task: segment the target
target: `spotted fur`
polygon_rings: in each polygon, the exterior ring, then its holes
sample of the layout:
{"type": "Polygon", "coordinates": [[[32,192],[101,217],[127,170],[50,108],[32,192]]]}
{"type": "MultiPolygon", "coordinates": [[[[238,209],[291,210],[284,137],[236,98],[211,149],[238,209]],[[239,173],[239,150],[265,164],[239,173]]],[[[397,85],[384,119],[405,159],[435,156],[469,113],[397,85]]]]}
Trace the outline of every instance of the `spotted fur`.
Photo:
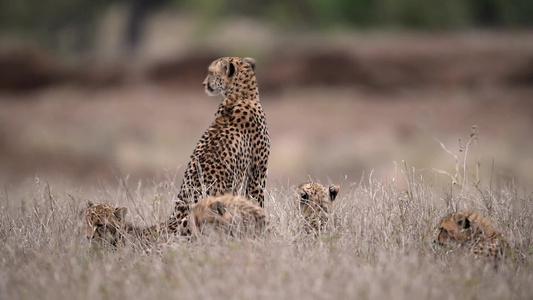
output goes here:
{"type": "Polygon", "coordinates": [[[163,235],[177,233],[179,229],[179,227],[176,221],[166,222],[156,225],[144,227],[135,226],[131,223],[126,221],[125,217],[128,211],[126,207],[114,207],[106,203],[98,203],[94,204],[89,201],[83,212],[83,217],[87,225],[86,235],[88,239],[92,241],[105,242],[115,246],[123,243],[129,236],[138,239],[144,243],[154,242],[159,237],[163,235]]]}
{"type": "Polygon", "coordinates": [[[470,252],[476,255],[490,257],[499,257],[504,254],[507,244],[500,231],[495,229],[491,220],[480,215],[479,213],[470,211],[460,211],[455,213],[450,214],[442,219],[438,226],[436,238],[434,244],[453,249],[459,248],[466,249],[470,252]]]}
{"type": "MultiPolygon", "coordinates": [[[[193,222],[183,225],[192,233],[202,233],[207,226],[233,235],[256,234],[261,232],[265,229],[266,217],[262,208],[242,196],[225,195],[217,197],[209,197],[190,207],[193,222]]],[[[185,235],[180,230],[184,228],[178,224],[177,219],[172,219],[173,221],[145,227],[138,227],[125,220],[127,212],[127,207],[114,207],[105,203],[96,203],[88,202],[83,214],[87,227],[87,238],[92,241],[105,242],[115,246],[124,242],[128,237],[137,239],[144,243],[150,243],[156,241],[158,237],[166,235],[185,235]]]]}
{"type": "Polygon", "coordinates": [[[304,217],[306,224],[305,228],[307,232],[312,232],[319,233],[325,230],[325,226],[329,220],[329,214],[330,216],[332,202],[336,199],[340,189],[339,185],[332,185],[327,187],[315,182],[309,182],[301,185],[297,188],[298,196],[297,201],[297,206],[304,217]]]}
{"type": "Polygon", "coordinates": [[[194,222],[193,230],[197,232],[203,232],[208,226],[217,230],[221,230],[234,236],[254,234],[260,233],[265,229],[266,223],[266,215],[261,207],[253,203],[243,196],[236,196],[228,194],[220,197],[209,197],[192,206],[191,215],[194,222]]]}

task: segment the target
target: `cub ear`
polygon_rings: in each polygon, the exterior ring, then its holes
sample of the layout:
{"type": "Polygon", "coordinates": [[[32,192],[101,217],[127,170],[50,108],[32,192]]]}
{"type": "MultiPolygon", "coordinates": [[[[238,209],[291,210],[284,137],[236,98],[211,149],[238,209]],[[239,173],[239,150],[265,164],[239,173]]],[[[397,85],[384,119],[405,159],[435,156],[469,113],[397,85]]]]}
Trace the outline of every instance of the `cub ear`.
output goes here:
{"type": "Polygon", "coordinates": [[[210,206],[211,210],[217,214],[221,215],[221,216],[223,215],[225,211],[225,207],[223,203],[216,201],[218,202],[213,202],[210,206]]]}
{"type": "Polygon", "coordinates": [[[255,67],[256,63],[255,59],[249,57],[245,57],[244,59],[243,57],[243,61],[246,63],[250,64],[252,68],[252,70],[256,71],[255,70],[255,67]]]}
{"type": "Polygon", "coordinates": [[[335,200],[339,192],[340,188],[340,186],[338,185],[331,185],[329,188],[329,190],[330,200],[333,201],[335,200]]]}
{"type": "Polygon", "coordinates": [[[89,200],[86,201],[87,208],[92,207],[94,205],[93,202],[92,202],[89,200]]]}
{"type": "Polygon", "coordinates": [[[115,208],[115,209],[113,213],[119,220],[123,220],[125,216],[127,213],[127,208],[125,207],[124,207],[115,208]]]}
{"type": "Polygon", "coordinates": [[[234,75],[235,71],[235,65],[231,62],[224,60],[221,61],[221,66],[223,67],[225,72],[228,77],[232,77],[234,75]]]}
{"type": "Polygon", "coordinates": [[[463,229],[467,229],[470,228],[471,224],[470,225],[470,220],[465,216],[461,214],[456,217],[457,224],[463,229]]]}
{"type": "Polygon", "coordinates": [[[309,194],[307,192],[303,191],[302,190],[299,194],[300,200],[301,203],[305,203],[308,202],[309,198],[309,194]]]}

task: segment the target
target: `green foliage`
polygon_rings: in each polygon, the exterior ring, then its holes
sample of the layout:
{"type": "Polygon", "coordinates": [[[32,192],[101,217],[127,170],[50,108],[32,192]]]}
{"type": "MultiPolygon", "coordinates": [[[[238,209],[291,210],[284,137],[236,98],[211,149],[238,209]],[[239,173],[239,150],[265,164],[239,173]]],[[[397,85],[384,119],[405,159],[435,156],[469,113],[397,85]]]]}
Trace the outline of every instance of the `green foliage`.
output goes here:
{"type": "Polygon", "coordinates": [[[229,14],[242,14],[265,18],[281,26],[303,26],[313,28],[325,29],[342,26],[347,27],[391,27],[425,29],[456,29],[472,27],[524,27],[533,25],[533,2],[526,0],[513,0],[509,1],[501,0],[311,0],[307,1],[299,0],[288,1],[274,0],[260,0],[252,3],[241,0],[225,0],[221,1],[207,0],[183,0],[187,7],[206,18],[227,16],[229,14]]]}
{"type": "Polygon", "coordinates": [[[314,17],[322,27],[334,25],[352,25],[365,26],[372,23],[375,7],[375,1],[369,0],[352,1],[348,0],[331,1],[325,0],[311,0],[309,4],[314,17]]]}
{"type": "Polygon", "coordinates": [[[29,0],[17,0],[15,1],[3,1],[0,11],[0,34],[8,34],[35,40],[43,44],[56,48],[74,48],[74,50],[84,50],[91,44],[91,40],[95,29],[95,20],[97,16],[109,2],[101,0],[53,0],[49,1],[29,0]]]}
{"type": "MultiPolygon", "coordinates": [[[[144,0],[145,14],[149,8],[166,9],[172,7],[179,10],[191,12],[203,19],[207,27],[215,26],[222,18],[230,18],[236,15],[245,15],[252,18],[259,18],[285,28],[316,29],[321,30],[341,27],[429,29],[461,29],[473,27],[508,28],[521,28],[533,26],[533,1],[527,0],[311,0],[293,0],[289,1],[277,0],[258,0],[254,1],[238,0],[144,0]]],[[[91,0],[52,0],[48,1],[28,0],[2,1],[0,12],[0,35],[10,35],[34,40],[62,52],[83,51],[91,48],[98,17],[107,8],[117,1],[91,0]]],[[[132,0],[124,3],[125,8],[129,11],[132,0]]]]}

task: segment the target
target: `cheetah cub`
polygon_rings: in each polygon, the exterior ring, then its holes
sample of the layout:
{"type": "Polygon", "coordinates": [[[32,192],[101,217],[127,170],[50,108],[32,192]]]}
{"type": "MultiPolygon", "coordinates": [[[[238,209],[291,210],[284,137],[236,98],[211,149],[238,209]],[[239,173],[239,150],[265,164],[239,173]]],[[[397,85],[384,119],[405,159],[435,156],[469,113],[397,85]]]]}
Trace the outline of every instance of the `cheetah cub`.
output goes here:
{"type": "Polygon", "coordinates": [[[315,182],[309,182],[300,185],[297,190],[298,196],[296,203],[305,220],[305,229],[307,233],[313,232],[317,234],[324,231],[325,227],[329,220],[332,202],[336,199],[340,189],[339,185],[331,185],[327,187],[315,182]]]}
{"type": "Polygon", "coordinates": [[[471,253],[482,256],[491,257],[499,257],[503,255],[506,248],[507,244],[500,231],[495,229],[491,220],[480,215],[479,213],[470,211],[460,211],[455,213],[450,214],[442,219],[438,227],[436,238],[432,244],[443,246],[450,249],[461,248],[465,249],[471,253]]]}
{"type": "Polygon", "coordinates": [[[191,210],[192,219],[194,224],[193,229],[197,232],[203,232],[206,228],[210,227],[216,230],[221,230],[233,236],[251,235],[255,235],[264,231],[266,227],[266,216],[262,208],[243,196],[236,196],[229,194],[217,197],[209,197],[200,201],[196,204],[192,205],[191,210]]]}
{"type": "MultiPolygon", "coordinates": [[[[255,235],[264,231],[266,227],[266,216],[262,208],[244,197],[229,194],[216,197],[209,197],[197,203],[190,208],[193,220],[190,224],[192,232],[201,233],[208,227],[220,230],[234,236],[255,235]]],[[[82,214],[87,226],[87,238],[91,241],[103,242],[116,246],[125,242],[128,237],[136,238],[146,245],[157,241],[159,237],[175,235],[179,235],[182,224],[175,219],[155,225],[143,227],[136,226],[126,220],[127,207],[114,207],[106,203],[97,203],[87,202],[87,206],[82,214]]]]}
{"type": "Polygon", "coordinates": [[[91,241],[104,242],[116,246],[124,243],[128,235],[136,238],[142,241],[143,243],[155,241],[161,234],[171,228],[177,226],[170,223],[162,223],[158,225],[143,227],[134,226],[131,222],[126,221],[125,217],[128,211],[126,207],[114,207],[106,203],[93,203],[88,200],[87,206],[82,213],[87,226],[86,232],[87,238],[91,241]]]}

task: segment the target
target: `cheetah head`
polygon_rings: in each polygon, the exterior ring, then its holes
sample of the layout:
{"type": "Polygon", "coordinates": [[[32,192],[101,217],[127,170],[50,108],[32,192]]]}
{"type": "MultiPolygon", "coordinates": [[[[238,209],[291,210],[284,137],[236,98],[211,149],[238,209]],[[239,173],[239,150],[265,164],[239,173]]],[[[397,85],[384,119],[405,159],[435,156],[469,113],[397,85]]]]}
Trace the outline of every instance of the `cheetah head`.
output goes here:
{"type": "Polygon", "coordinates": [[[463,243],[469,239],[472,234],[474,222],[471,219],[471,214],[467,212],[457,212],[449,215],[442,219],[438,227],[437,236],[433,243],[443,246],[453,247],[463,243]]]}
{"type": "Polygon", "coordinates": [[[87,238],[90,240],[104,240],[115,246],[120,237],[120,230],[124,223],[124,218],[127,212],[127,207],[113,207],[105,203],[100,203],[94,204],[88,200],[87,206],[83,213],[87,226],[87,238]]]}
{"type": "Polygon", "coordinates": [[[230,94],[244,92],[251,88],[255,88],[255,73],[254,75],[255,61],[253,58],[224,57],[213,61],[208,68],[208,74],[203,83],[204,89],[209,96],[215,96],[221,94],[226,97],[230,94]]]}
{"type": "Polygon", "coordinates": [[[326,187],[318,183],[312,182],[302,184],[298,188],[298,194],[297,205],[307,221],[315,230],[319,230],[320,224],[324,224],[327,222],[328,214],[330,210],[331,203],[336,199],[340,189],[339,185],[333,185],[326,187]]]}

